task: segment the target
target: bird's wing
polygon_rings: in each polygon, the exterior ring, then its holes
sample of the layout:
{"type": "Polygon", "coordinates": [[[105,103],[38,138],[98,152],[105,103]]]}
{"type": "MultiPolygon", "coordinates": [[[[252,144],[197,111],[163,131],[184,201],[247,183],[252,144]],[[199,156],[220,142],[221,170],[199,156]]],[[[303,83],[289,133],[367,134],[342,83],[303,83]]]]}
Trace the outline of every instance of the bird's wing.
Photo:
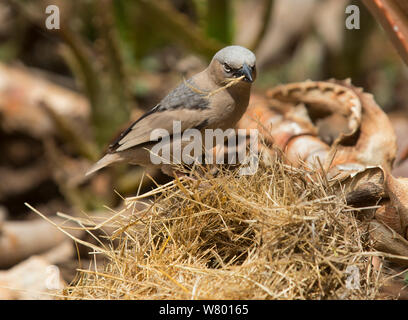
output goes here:
{"type": "Polygon", "coordinates": [[[156,129],[166,129],[170,136],[173,134],[173,121],[180,121],[181,131],[191,128],[196,128],[200,129],[206,125],[208,120],[205,115],[206,111],[209,107],[209,100],[204,94],[194,91],[191,86],[184,83],[175,89],[156,106],[141,117],[126,130],[119,137],[109,148],[110,153],[121,151],[131,148],[150,141],[158,141],[151,138],[152,131],[156,129]]]}

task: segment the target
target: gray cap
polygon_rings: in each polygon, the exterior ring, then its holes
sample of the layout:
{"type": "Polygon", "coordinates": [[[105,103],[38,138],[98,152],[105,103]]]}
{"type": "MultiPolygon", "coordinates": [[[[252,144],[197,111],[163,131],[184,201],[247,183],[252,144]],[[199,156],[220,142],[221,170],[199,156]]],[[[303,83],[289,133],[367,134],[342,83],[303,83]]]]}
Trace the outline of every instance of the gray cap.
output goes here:
{"type": "Polygon", "coordinates": [[[228,46],[220,50],[214,55],[213,59],[218,60],[221,64],[225,63],[229,65],[229,66],[233,68],[238,69],[242,67],[244,63],[251,67],[255,66],[256,58],[253,52],[248,49],[241,46],[235,45],[231,45],[233,46],[228,46]]]}

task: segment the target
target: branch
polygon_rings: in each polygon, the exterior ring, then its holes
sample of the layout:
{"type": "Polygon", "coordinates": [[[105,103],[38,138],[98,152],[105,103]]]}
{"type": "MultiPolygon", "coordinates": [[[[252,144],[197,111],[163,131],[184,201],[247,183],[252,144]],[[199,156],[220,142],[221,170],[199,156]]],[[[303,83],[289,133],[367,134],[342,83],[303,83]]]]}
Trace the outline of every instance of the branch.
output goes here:
{"type": "Polygon", "coordinates": [[[386,31],[401,57],[408,66],[408,5],[405,0],[363,0],[363,2],[386,31]]]}

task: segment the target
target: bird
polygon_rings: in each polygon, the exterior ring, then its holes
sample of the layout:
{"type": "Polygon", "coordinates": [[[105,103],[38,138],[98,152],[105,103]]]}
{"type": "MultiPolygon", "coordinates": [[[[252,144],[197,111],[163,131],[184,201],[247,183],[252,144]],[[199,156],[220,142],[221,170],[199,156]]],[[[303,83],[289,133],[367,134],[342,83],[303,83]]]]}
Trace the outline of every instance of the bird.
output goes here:
{"type": "MultiPolygon", "coordinates": [[[[207,68],[188,79],[183,81],[163,98],[159,103],[145,113],[125,130],[110,144],[105,155],[88,170],[86,176],[112,164],[122,162],[148,167],[153,165],[151,159],[151,150],[158,141],[151,138],[154,129],[165,129],[169,134],[169,139],[172,139],[174,121],[179,121],[182,133],[189,129],[198,129],[201,133],[206,129],[218,129],[225,130],[234,127],[247,109],[249,102],[251,87],[257,75],[255,54],[247,48],[236,45],[227,46],[216,52],[207,68]]],[[[170,176],[174,174],[171,164],[161,164],[162,171],[170,176]]]]}

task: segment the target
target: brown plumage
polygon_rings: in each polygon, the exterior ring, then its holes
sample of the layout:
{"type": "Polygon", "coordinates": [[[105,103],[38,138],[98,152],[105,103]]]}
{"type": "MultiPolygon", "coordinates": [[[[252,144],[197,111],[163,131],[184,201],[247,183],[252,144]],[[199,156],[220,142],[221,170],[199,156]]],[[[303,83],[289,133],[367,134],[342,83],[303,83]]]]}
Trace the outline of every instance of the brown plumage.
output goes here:
{"type": "MultiPolygon", "coordinates": [[[[152,139],[151,135],[153,130],[158,129],[168,130],[172,144],[173,121],[180,121],[182,134],[185,130],[195,128],[202,132],[206,129],[224,129],[233,128],[246,110],[249,100],[251,85],[256,78],[255,55],[247,49],[239,46],[228,46],[217,52],[206,69],[183,82],[171,92],[153,108],[147,112],[122,133],[118,139],[109,146],[107,154],[91,167],[87,175],[116,162],[124,162],[146,166],[152,165],[149,151],[157,143],[157,139],[152,139]],[[229,81],[237,79],[242,78],[232,85],[228,86],[229,81]]],[[[164,165],[162,169],[166,174],[171,174],[167,167],[163,170],[164,165]]]]}

